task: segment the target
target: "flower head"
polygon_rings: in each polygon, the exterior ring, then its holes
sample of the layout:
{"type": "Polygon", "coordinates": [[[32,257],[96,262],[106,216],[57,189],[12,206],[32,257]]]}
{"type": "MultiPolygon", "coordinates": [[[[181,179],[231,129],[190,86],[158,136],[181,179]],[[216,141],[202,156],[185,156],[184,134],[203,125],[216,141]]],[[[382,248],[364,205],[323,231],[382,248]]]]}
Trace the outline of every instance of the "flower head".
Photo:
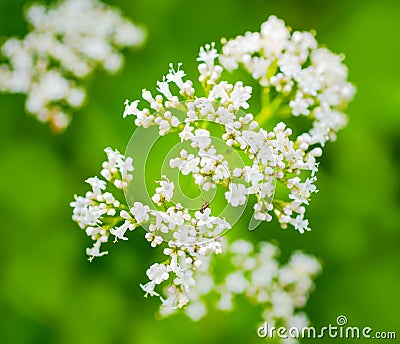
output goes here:
{"type": "MultiPolygon", "coordinates": [[[[217,307],[224,310],[232,310],[236,295],[243,295],[263,306],[262,319],[284,324],[306,324],[308,319],[296,310],[303,307],[313,287],[313,280],[320,270],[320,264],[314,257],[299,253],[293,254],[288,263],[282,266],[278,259],[279,249],[271,243],[265,242],[255,245],[242,239],[230,245],[223,235],[233,227],[242,214],[238,207],[252,201],[254,212],[248,229],[254,229],[262,222],[270,222],[274,213],[283,229],[290,226],[302,234],[311,230],[305,211],[313,194],[317,192],[318,158],[327,142],[334,139],[347,120],[342,108],[351,100],[354,88],[347,80],[347,71],[341,57],[318,45],[313,34],[302,32],[291,32],[280,19],[272,15],[261,27],[259,32],[251,32],[224,42],[219,53],[214,43],[200,49],[199,68],[201,87],[200,93],[183,70],[181,62],[176,69],[171,64],[169,71],[157,84],[158,95],[143,89],[144,106],[139,100],[126,101],[124,116],[134,116],[136,125],[149,132],[148,128],[155,127],[156,139],[175,134],[179,147],[167,156],[164,167],[161,180],[155,182],[155,193],[150,197],[141,199],[139,194],[129,194],[129,184],[133,182],[133,160],[110,148],[106,149],[108,161],[103,164],[102,175],[107,182],[95,178],[87,179],[93,189],[83,197],[75,196],[73,219],[98,243],[107,241],[110,234],[126,241],[128,231],[140,225],[148,230],[144,237],[152,247],[163,247],[163,263],[153,263],[147,271],[148,282],[141,286],[147,295],[158,296],[161,302],[160,313],[165,316],[185,307],[186,314],[196,321],[207,312],[203,296],[209,293],[216,293],[218,298],[217,307]],[[177,179],[169,176],[173,169],[183,175],[202,191],[223,192],[220,203],[225,209],[219,212],[210,200],[195,209],[177,201],[181,195],[177,179]],[[256,82],[257,92],[240,80],[221,80],[223,70],[233,71],[243,67],[256,82]],[[303,132],[291,128],[282,120],[289,116],[309,118],[311,129],[303,132]],[[218,264],[217,254],[225,255],[229,260],[223,278],[215,279],[210,264],[218,264]],[[110,185],[128,191],[129,207],[108,194],[110,185]],[[253,94],[262,94],[259,114],[252,114],[253,94]],[[278,185],[280,193],[274,194],[278,185]]],[[[146,149],[146,142],[142,138],[140,142],[131,141],[135,148],[146,149]]],[[[92,256],[103,254],[94,250],[92,256]]]]}

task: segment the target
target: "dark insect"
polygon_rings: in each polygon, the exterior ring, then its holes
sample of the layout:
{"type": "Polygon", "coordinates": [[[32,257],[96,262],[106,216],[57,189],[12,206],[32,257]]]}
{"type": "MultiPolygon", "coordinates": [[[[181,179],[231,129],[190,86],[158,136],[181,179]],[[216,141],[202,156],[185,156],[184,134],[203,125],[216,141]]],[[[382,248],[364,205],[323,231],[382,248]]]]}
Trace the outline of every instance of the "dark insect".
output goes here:
{"type": "Polygon", "coordinates": [[[203,212],[208,208],[210,204],[209,202],[205,202],[202,206],[200,210],[201,213],[205,213],[203,212]]]}

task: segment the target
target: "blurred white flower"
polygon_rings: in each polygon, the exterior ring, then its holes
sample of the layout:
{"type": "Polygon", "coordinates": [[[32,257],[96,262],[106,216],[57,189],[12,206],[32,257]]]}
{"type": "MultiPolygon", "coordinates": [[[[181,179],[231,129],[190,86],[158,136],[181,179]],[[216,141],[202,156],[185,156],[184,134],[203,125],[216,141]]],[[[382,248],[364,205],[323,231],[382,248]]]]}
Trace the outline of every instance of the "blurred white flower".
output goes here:
{"type": "MultiPolygon", "coordinates": [[[[224,243],[225,251],[224,256],[230,260],[224,260],[224,271],[228,271],[222,283],[214,280],[214,287],[204,291],[200,281],[204,279],[217,278],[207,267],[211,265],[218,265],[218,257],[210,256],[205,262],[205,268],[196,269],[196,279],[198,283],[192,289],[190,297],[196,305],[201,303],[205,306],[205,298],[210,294],[217,295],[219,300],[216,307],[222,310],[232,310],[236,296],[243,295],[251,301],[261,305],[261,315],[264,321],[272,323],[278,323],[282,326],[293,324],[304,327],[308,324],[308,320],[304,313],[298,312],[299,308],[303,306],[314,286],[313,280],[321,271],[321,264],[313,257],[300,252],[293,253],[287,264],[281,266],[278,257],[278,248],[270,243],[260,242],[256,250],[251,243],[242,239],[229,243],[225,238],[224,243]],[[249,258],[253,262],[251,270],[246,268],[249,258]],[[285,280],[281,279],[284,274],[285,280]]],[[[199,312],[193,312],[187,308],[184,312],[194,320],[198,320],[201,315],[206,315],[206,308],[199,312]]]]}
{"type": "Polygon", "coordinates": [[[129,220],[125,220],[125,222],[121,225],[115,229],[113,228],[110,229],[110,234],[114,235],[116,241],[118,240],[116,239],[129,240],[127,239],[129,238],[125,237],[125,233],[128,229],[131,230],[135,229],[135,225],[131,224],[129,220]]]}
{"type": "Polygon", "coordinates": [[[67,127],[70,121],[72,112],[83,105],[87,93],[80,81],[87,76],[99,66],[112,74],[122,67],[124,60],[120,50],[127,47],[137,47],[143,44],[146,35],[144,29],[134,24],[128,19],[122,16],[119,9],[107,5],[95,0],[61,0],[48,6],[40,4],[33,4],[29,6],[25,14],[31,29],[23,39],[9,38],[2,47],[1,51],[8,61],[0,66],[0,92],[21,93],[26,95],[26,110],[42,122],[49,122],[53,130],[61,131],[67,127]]]}

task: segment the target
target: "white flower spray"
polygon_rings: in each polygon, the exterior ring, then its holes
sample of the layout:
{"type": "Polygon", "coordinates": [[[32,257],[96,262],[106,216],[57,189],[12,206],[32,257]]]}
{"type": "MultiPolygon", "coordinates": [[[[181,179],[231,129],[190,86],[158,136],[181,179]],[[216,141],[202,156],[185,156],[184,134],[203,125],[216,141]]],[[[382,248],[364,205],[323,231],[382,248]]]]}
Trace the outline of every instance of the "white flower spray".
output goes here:
{"type": "Polygon", "coordinates": [[[82,106],[86,96],[85,89],[79,81],[89,76],[95,69],[100,67],[112,74],[122,67],[124,60],[120,50],[127,47],[139,47],[145,41],[145,32],[143,28],[134,24],[128,19],[122,16],[119,10],[104,4],[96,0],[61,0],[47,7],[40,4],[30,5],[26,12],[26,18],[30,26],[30,31],[23,39],[15,38],[9,38],[1,48],[1,52],[8,61],[0,65],[0,92],[19,93],[26,95],[26,111],[35,116],[40,122],[49,122],[53,130],[61,131],[67,127],[70,121],[72,112],[82,106]]]}
{"type": "MultiPolygon", "coordinates": [[[[270,222],[274,213],[283,229],[290,226],[302,234],[311,229],[305,211],[312,194],[318,191],[316,185],[319,158],[327,141],[335,139],[337,131],[345,125],[347,116],[342,112],[356,90],[347,80],[347,69],[342,63],[342,59],[325,48],[319,48],[314,36],[306,32],[290,32],[281,21],[272,15],[262,26],[260,32],[250,33],[222,43],[221,54],[212,43],[200,49],[199,66],[201,89],[196,90],[179,64],[157,83],[159,94],[153,95],[149,90],[143,90],[142,97],[150,106],[139,108],[139,100],[125,102],[124,117],[133,117],[138,130],[150,131],[152,127],[157,128],[156,137],[178,134],[184,148],[179,150],[179,155],[167,159],[170,168],[192,178],[193,182],[206,192],[223,190],[226,208],[234,208],[240,217],[249,199],[253,200],[253,219],[248,228],[253,230],[263,221],[270,222]],[[223,80],[223,74],[242,67],[248,71],[260,87],[262,100],[259,113],[255,115],[247,111],[252,108],[252,88],[239,80],[233,83],[223,80]],[[297,133],[282,121],[290,116],[310,118],[310,130],[297,133]],[[241,159],[235,160],[232,152],[239,152],[241,159]],[[214,126],[220,128],[217,135],[214,126]]],[[[87,180],[93,190],[73,201],[74,219],[94,241],[94,246],[87,251],[91,259],[105,254],[99,247],[113,235],[114,241],[127,239],[126,232],[140,226],[146,229],[145,237],[153,247],[162,246],[166,261],[152,264],[147,271],[148,283],[140,284],[146,295],[155,296],[161,300],[160,314],[169,315],[182,307],[190,318],[197,320],[206,314],[206,294],[219,294],[218,309],[232,310],[234,297],[242,294],[262,307],[262,319],[275,324],[307,326],[307,317],[298,311],[305,303],[314,286],[313,280],[322,267],[314,257],[298,252],[293,254],[286,265],[281,266],[277,258],[279,249],[271,243],[262,242],[255,246],[242,238],[229,244],[224,234],[239,220],[229,216],[229,211],[214,215],[209,202],[196,210],[179,201],[178,186],[168,175],[162,175],[154,194],[146,198],[135,192],[141,181],[135,185],[133,160],[107,147],[108,161],[103,164],[105,181],[94,178],[87,180]],[[214,278],[213,267],[222,260],[227,274],[222,281],[214,278]],[[124,190],[127,201],[117,201],[109,192],[111,185],[124,190]]],[[[132,153],[138,151],[137,141],[131,139],[132,153]]],[[[140,141],[140,150],[149,149],[144,141],[140,141]]]]}

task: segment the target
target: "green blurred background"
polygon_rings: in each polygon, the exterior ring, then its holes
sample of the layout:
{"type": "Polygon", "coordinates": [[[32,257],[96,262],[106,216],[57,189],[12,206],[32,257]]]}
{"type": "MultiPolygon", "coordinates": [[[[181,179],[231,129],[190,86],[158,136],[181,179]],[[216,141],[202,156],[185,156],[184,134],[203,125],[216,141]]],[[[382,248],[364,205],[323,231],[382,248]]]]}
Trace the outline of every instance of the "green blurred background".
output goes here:
{"type": "MultiPolygon", "coordinates": [[[[339,133],[339,141],[328,144],[322,160],[318,183],[320,192],[314,196],[308,213],[313,231],[301,236],[293,230],[280,230],[276,223],[263,226],[249,236],[245,229],[236,233],[252,240],[273,239],[279,241],[284,261],[294,249],[301,249],[324,260],[324,273],[316,280],[317,288],[309,300],[306,310],[314,325],[320,327],[334,322],[338,315],[347,315],[349,325],[394,331],[400,336],[400,234],[399,187],[400,147],[400,56],[398,23],[400,11],[400,2],[387,0],[375,1],[305,1],[173,0],[124,1],[110,0],[110,4],[120,7],[125,14],[147,25],[149,40],[142,51],[128,51],[125,69],[114,77],[98,71],[88,86],[88,100],[86,106],[76,113],[69,129],[62,135],[52,134],[47,126],[38,123],[24,114],[24,96],[0,95],[0,170],[1,175],[0,198],[2,241],[0,252],[0,343],[7,343],[234,343],[264,343],[254,332],[259,319],[259,308],[241,301],[233,313],[227,314],[211,309],[204,319],[195,324],[182,315],[159,321],[153,318],[159,304],[156,299],[146,300],[137,283],[146,281],[145,267],[157,259],[156,250],[151,249],[139,229],[131,234],[131,240],[114,247],[109,255],[90,264],[86,259],[85,250],[91,240],[71,221],[71,210],[68,205],[75,193],[86,193],[85,178],[99,173],[100,164],[104,157],[103,148],[111,146],[123,152],[134,128],[131,120],[122,120],[123,100],[139,98],[141,88],[155,89],[155,83],[168,69],[168,63],[182,61],[185,70],[192,79],[197,77],[195,58],[202,44],[254,30],[271,14],[276,14],[295,29],[317,29],[317,40],[336,52],[344,52],[350,71],[350,78],[358,86],[358,92],[348,111],[350,122],[346,129],[339,133]]],[[[23,35],[27,30],[21,14],[24,2],[20,0],[0,0],[0,36],[23,35]]],[[[330,338],[317,341],[331,343],[330,338]]]]}

